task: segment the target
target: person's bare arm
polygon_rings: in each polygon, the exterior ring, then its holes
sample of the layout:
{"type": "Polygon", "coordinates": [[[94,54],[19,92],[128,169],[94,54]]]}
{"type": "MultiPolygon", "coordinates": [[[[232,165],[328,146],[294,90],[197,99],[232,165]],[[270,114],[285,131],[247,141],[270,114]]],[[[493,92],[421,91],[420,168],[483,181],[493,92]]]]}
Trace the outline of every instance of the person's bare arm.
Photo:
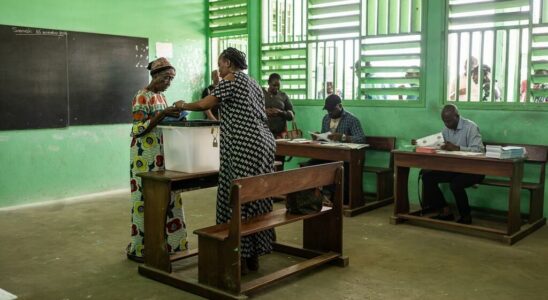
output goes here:
{"type": "Polygon", "coordinates": [[[207,119],[213,121],[217,121],[217,117],[216,119],[212,112],[210,108],[209,110],[206,110],[205,113],[207,117],[207,119]]]}
{"type": "Polygon", "coordinates": [[[213,95],[209,95],[204,98],[196,102],[188,103],[187,103],[182,100],[176,102],[175,105],[178,108],[182,110],[197,111],[203,111],[211,109],[211,108],[219,103],[219,99],[213,95]]]}
{"type": "Polygon", "coordinates": [[[164,117],[169,116],[178,117],[180,109],[176,107],[167,107],[167,108],[163,110],[150,119],[150,123],[146,129],[138,134],[135,135],[135,137],[141,137],[147,134],[148,133],[160,123],[164,118],[164,117]]]}

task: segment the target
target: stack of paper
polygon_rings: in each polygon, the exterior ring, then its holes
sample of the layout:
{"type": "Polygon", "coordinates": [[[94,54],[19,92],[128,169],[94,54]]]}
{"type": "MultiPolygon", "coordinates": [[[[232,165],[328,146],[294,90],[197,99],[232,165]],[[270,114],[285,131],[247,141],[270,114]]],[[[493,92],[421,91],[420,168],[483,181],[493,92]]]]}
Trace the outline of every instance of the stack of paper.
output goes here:
{"type": "Polygon", "coordinates": [[[486,148],[486,157],[502,159],[519,158],[524,157],[525,155],[525,151],[524,147],[514,146],[507,146],[491,145],[487,145],[486,148]]]}

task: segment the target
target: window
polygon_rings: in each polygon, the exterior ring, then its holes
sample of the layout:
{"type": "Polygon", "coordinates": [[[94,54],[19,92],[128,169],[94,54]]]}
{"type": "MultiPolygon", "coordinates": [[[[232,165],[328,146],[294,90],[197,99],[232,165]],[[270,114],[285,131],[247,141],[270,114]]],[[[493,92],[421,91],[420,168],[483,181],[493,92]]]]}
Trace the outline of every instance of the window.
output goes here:
{"type": "Polygon", "coordinates": [[[263,14],[261,83],[266,86],[267,77],[272,73],[279,73],[282,78],[282,88],[292,99],[303,100],[323,100],[329,94],[338,94],[345,100],[418,100],[420,93],[422,0],[263,0],[263,14]]]}
{"type": "Polygon", "coordinates": [[[546,7],[548,0],[498,0],[494,1],[476,0],[449,0],[447,74],[448,81],[447,96],[448,101],[509,104],[520,105],[531,103],[545,103],[548,98],[548,28],[546,7]]]}
{"type": "Polygon", "coordinates": [[[217,69],[217,60],[220,53],[228,47],[233,47],[247,53],[248,38],[247,33],[247,0],[209,0],[209,19],[210,51],[210,70],[217,69]]]}

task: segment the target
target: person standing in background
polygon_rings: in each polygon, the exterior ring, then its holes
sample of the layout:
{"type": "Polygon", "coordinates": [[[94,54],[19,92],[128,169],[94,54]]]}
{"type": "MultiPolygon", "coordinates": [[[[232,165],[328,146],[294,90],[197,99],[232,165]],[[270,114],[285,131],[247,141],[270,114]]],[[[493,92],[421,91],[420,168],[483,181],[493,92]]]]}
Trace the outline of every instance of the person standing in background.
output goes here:
{"type": "MultiPolygon", "coordinates": [[[[204,98],[212,93],[216,86],[218,85],[219,81],[219,74],[218,70],[214,70],[211,72],[211,76],[212,84],[207,87],[207,88],[203,90],[201,97],[202,98],[204,98]]],[[[220,120],[219,108],[219,104],[209,109],[204,112],[204,117],[212,121],[216,121],[220,120]]]]}
{"type": "Polygon", "coordinates": [[[283,138],[285,133],[287,132],[287,121],[293,120],[294,116],[293,107],[288,97],[284,92],[280,90],[281,82],[280,74],[274,73],[269,76],[268,83],[269,86],[267,90],[263,90],[265,97],[265,103],[266,113],[268,117],[268,124],[271,131],[274,134],[275,138],[283,138]]]}
{"type": "MultiPolygon", "coordinates": [[[[132,207],[131,212],[131,241],[127,248],[127,255],[128,259],[143,263],[144,251],[144,200],[142,192],[141,178],[136,175],[141,172],[160,171],[165,169],[164,162],[162,131],[156,126],[167,116],[179,117],[179,110],[175,107],[168,107],[165,97],[163,93],[170,85],[176,74],[175,68],[164,58],[158,58],[148,65],[152,79],[148,86],[138,91],[132,102],[133,125],[131,130],[130,163],[130,179],[132,207]]],[[[180,191],[172,191],[169,205],[167,211],[166,229],[167,249],[170,253],[188,250],[188,244],[184,213],[180,196],[180,191]]]]}
{"type": "Polygon", "coordinates": [[[470,93],[470,101],[480,101],[480,89],[479,84],[470,79],[470,88],[467,88],[470,77],[472,70],[478,66],[478,61],[476,57],[470,56],[471,67],[468,66],[468,60],[465,60],[464,65],[464,70],[463,74],[459,75],[459,80],[458,96],[456,90],[457,80],[453,79],[451,82],[449,96],[450,100],[455,100],[466,101],[469,93],[470,93]]]}
{"type": "MultiPolygon", "coordinates": [[[[285,138],[287,131],[287,121],[292,121],[294,118],[293,106],[286,94],[280,90],[281,82],[281,77],[278,73],[273,73],[269,76],[268,83],[269,86],[267,90],[263,90],[265,98],[265,107],[268,118],[268,123],[270,131],[271,131],[276,139],[285,138]]],[[[275,160],[282,163],[281,168],[283,170],[285,158],[284,156],[276,156],[275,160]]]]}

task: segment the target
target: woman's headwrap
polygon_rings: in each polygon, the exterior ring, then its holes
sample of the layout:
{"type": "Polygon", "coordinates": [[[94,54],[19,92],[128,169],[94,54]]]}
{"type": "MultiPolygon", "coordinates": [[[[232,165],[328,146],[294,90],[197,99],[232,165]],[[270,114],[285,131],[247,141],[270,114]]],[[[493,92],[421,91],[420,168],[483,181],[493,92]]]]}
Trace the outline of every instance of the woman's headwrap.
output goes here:
{"type": "Polygon", "coordinates": [[[150,70],[150,75],[153,76],[153,75],[165,70],[170,69],[176,70],[175,69],[169,62],[166,58],[162,57],[159,58],[153,61],[148,64],[147,69],[150,70]]]}

